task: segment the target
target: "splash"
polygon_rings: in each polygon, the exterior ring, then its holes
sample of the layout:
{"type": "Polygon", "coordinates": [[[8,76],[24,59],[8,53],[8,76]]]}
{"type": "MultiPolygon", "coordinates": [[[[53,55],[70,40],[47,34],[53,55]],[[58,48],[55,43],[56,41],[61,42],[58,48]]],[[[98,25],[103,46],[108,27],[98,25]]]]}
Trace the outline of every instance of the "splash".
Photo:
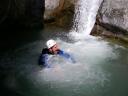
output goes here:
{"type": "Polygon", "coordinates": [[[62,48],[63,49],[67,52],[73,55],[78,63],[74,64],[67,62],[64,59],[62,62],[61,58],[55,57],[57,59],[55,63],[53,68],[41,70],[38,74],[36,78],[41,78],[37,80],[39,81],[37,82],[51,82],[55,84],[55,85],[59,83],[62,85],[64,83],[65,86],[65,83],[71,84],[75,85],[74,84],[80,85],[85,84],[94,84],[99,83],[104,84],[105,81],[107,81],[107,77],[109,77],[109,74],[104,72],[104,71],[101,67],[105,60],[109,58],[116,58],[116,56],[112,51],[114,50],[106,43],[108,42],[100,41],[100,42],[96,40],[92,39],[91,39],[88,41],[82,40],[84,41],[80,41],[73,43],[64,42],[64,41],[58,39],[57,41],[62,48]]]}

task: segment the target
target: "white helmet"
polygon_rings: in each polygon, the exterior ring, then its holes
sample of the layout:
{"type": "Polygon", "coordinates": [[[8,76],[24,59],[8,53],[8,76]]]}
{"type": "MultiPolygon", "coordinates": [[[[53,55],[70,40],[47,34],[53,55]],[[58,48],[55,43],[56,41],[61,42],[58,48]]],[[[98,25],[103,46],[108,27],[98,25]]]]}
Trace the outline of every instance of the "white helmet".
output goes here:
{"type": "Polygon", "coordinates": [[[54,47],[53,46],[57,43],[53,40],[51,39],[47,41],[46,44],[48,48],[54,47]]]}

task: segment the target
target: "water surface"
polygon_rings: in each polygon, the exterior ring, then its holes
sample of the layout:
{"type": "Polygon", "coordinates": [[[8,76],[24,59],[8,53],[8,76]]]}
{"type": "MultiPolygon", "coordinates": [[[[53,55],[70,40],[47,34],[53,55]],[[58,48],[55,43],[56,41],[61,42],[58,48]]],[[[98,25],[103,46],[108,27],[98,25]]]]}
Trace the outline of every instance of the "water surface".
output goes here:
{"type": "Polygon", "coordinates": [[[68,38],[64,29],[63,31],[59,29],[53,32],[49,31],[49,28],[42,31],[36,31],[40,34],[33,38],[39,38],[40,35],[40,39],[34,39],[31,37],[32,40],[29,39],[27,43],[22,43],[10,51],[5,52],[0,59],[0,68],[1,68],[0,72],[1,94],[9,96],[46,96],[102,96],[128,96],[128,74],[127,76],[128,70],[128,49],[124,47],[104,40],[98,37],[86,38],[77,40],[73,40],[70,38],[68,38]],[[59,44],[61,49],[65,50],[65,51],[70,53],[76,59],[77,63],[73,64],[58,56],[54,57],[54,61],[52,65],[53,67],[49,69],[44,69],[37,64],[38,57],[43,47],[45,47],[45,41],[51,37],[56,40],[59,44]]]}

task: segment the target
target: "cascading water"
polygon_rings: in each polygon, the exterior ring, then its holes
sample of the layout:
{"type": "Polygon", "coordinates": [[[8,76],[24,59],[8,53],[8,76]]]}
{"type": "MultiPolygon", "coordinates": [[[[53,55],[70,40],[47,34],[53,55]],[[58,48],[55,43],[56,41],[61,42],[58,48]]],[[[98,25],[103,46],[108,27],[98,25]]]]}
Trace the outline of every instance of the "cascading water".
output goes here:
{"type": "Polygon", "coordinates": [[[101,3],[103,0],[78,0],[78,3],[77,1],[76,6],[74,20],[74,24],[72,29],[71,32],[73,32],[73,34],[73,35],[77,34],[77,38],[78,38],[79,34],[81,39],[84,35],[84,38],[88,36],[89,34],[90,36],[90,33],[95,23],[97,12],[101,3]],[[78,32],[76,33],[74,33],[74,32],[78,32]]]}

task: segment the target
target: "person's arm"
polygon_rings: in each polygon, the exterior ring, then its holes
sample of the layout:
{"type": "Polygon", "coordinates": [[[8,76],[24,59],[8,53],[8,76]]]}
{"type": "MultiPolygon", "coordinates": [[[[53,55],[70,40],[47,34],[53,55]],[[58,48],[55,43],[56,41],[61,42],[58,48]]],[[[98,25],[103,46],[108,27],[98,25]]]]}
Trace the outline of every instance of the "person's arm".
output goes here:
{"type": "Polygon", "coordinates": [[[40,59],[40,61],[39,61],[41,65],[42,65],[47,68],[50,68],[50,64],[48,64],[48,54],[41,54],[40,59]]]}
{"type": "Polygon", "coordinates": [[[75,59],[69,54],[61,50],[58,52],[59,55],[67,59],[73,63],[76,63],[75,59]]]}
{"type": "Polygon", "coordinates": [[[44,65],[46,68],[50,68],[50,64],[48,62],[48,54],[44,54],[44,65]]]}

